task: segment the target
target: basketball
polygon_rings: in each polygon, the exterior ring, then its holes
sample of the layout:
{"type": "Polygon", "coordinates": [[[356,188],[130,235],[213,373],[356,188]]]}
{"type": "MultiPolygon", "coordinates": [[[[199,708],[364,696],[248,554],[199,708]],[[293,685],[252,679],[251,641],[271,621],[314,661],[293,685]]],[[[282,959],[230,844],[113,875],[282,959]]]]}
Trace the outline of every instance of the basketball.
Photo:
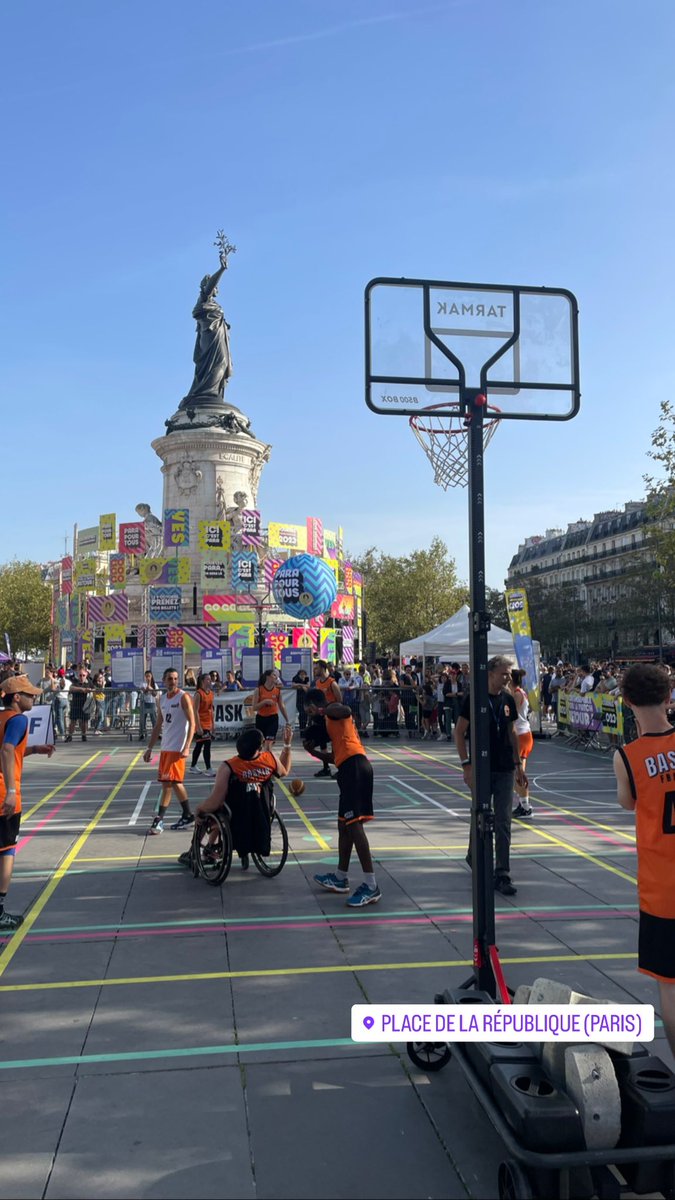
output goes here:
{"type": "Polygon", "coordinates": [[[295,796],[299,796],[304,792],[305,788],[304,782],[300,779],[296,778],[296,779],[291,780],[289,785],[291,793],[295,796]]]}

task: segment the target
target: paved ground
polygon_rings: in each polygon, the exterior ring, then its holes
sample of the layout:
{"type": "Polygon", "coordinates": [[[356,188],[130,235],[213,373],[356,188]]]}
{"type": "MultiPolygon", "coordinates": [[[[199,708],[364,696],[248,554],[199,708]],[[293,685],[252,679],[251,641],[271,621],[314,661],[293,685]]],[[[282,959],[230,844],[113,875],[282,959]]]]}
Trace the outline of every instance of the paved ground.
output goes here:
{"type": "MultiPolygon", "coordinates": [[[[158,789],[138,747],[104,738],[60,748],[52,761],[30,758],[25,766],[24,821],[9,908],[28,918],[0,956],[4,1041],[0,1197],[244,1197],[491,1197],[501,1150],[453,1064],[435,1077],[415,1072],[401,1048],[354,1045],[349,1038],[350,1007],[354,1002],[424,1001],[467,978],[471,956],[471,880],[464,862],[469,808],[454,750],[445,742],[369,741],[376,774],[377,822],[369,828],[384,900],[376,907],[349,913],[341,897],[316,891],[311,876],[334,863],[336,785],[313,779],[314,764],[300,751],[294,772],[309,784],[299,803],[281,794],[279,806],[289,829],[292,852],[284,872],[273,881],[235,867],[222,890],[208,887],[175,864],[189,839],[178,833],[144,837],[158,789]]],[[[632,818],[615,805],[610,763],[553,743],[537,743],[531,764],[537,813],[533,823],[514,823],[513,874],[518,896],[497,901],[500,952],[511,987],[545,974],[605,998],[655,1000],[653,985],[636,971],[635,851],[632,818]]],[[[208,782],[189,777],[194,800],[206,793],[208,782]]],[[[654,1050],[671,1062],[661,1036],[654,1050]]]]}

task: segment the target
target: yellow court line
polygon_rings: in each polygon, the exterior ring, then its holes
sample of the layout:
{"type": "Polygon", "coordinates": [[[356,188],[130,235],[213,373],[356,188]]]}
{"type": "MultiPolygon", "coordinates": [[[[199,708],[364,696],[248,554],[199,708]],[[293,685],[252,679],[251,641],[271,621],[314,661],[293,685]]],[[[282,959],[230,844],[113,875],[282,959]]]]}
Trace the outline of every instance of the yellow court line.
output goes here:
{"type": "MultiPolygon", "coordinates": [[[[83,857],[78,858],[78,863],[131,862],[142,864],[150,860],[176,861],[176,854],[144,854],[139,861],[138,855],[124,856],[83,857]]],[[[434,845],[423,843],[418,846],[371,846],[371,850],[376,853],[392,851],[398,852],[431,850],[442,851],[454,850],[466,853],[466,841],[460,844],[434,845]]],[[[527,849],[534,849],[540,850],[547,849],[538,842],[526,843],[513,843],[511,849],[514,853],[527,849]]],[[[316,854],[316,847],[304,847],[300,848],[293,848],[293,855],[308,854],[316,854]]],[[[337,853],[337,846],[332,846],[328,850],[337,853]]]]}
{"type": "MultiPolygon", "coordinates": [[[[591,854],[575,846],[541,830],[528,821],[526,825],[528,831],[535,835],[551,842],[571,853],[584,858],[595,865],[622,878],[633,884],[637,883],[637,878],[597,858],[591,854]]],[[[431,782],[456,794],[461,795],[458,791],[442,781],[411,767],[406,763],[394,759],[380,751],[375,751],[380,755],[417,774],[431,782]]],[[[434,759],[434,761],[442,765],[442,760],[434,759]]],[[[519,821],[517,817],[518,824],[525,825],[525,822],[519,821]]]]}
{"type": "MultiPolygon", "coordinates": [[[[195,982],[216,980],[365,972],[392,970],[435,969],[453,967],[469,967],[473,965],[473,959],[452,960],[323,966],[230,971],[138,977],[126,977],[52,982],[44,983],[0,985],[0,992],[63,990],[70,988],[81,988],[186,982],[195,982]]],[[[636,952],[581,954],[506,957],[501,959],[502,964],[547,964],[557,962],[589,962],[636,959],[636,952]]]]}
{"type": "Polygon", "coordinates": [[[83,846],[121,789],[133,769],[141,757],[140,751],[125,770],[120,779],[102,805],[49,880],[44,890],[37,899],[20,928],[13,936],[0,957],[0,976],[2,976],[13,959],[25,938],[83,846]]]}
{"type": "Polygon", "coordinates": [[[307,817],[293,795],[281,780],[277,780],[282,791],[309,832],[315,839],[317,843],[322,850],[331,850],[330,846],[307,817]]]}
{"type": "Polygon", "coordinates": [[[97,751],[65,779],[49,792],[31,808],[22,813],[22,819],[24,822],[30,818],[40,808],[51,799],[97,758],[103,751],[97,751]]]}
{"type": "MultiPolygon", "coordinates": [[[[559,812],[600,829],[610,832],[627,840],[634,844],[636,840],[635,836],[617,827],[607,825],[582,815],[573,810],[569,810],[557,804],[543,799],[538,795],[532,794],[532,799],[555,811],[559,812]]],[[[443,760],[424,752],[417,750],[416,753],[440,765],[459,772],[462,767],[449,761],[443,760]]]]}

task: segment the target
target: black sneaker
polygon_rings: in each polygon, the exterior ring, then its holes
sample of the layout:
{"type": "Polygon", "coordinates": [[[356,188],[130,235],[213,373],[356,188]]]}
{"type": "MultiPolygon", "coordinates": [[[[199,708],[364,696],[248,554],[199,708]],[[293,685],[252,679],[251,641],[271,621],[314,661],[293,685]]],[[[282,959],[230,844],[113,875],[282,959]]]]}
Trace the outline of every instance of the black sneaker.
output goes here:
{"type": "Polygon", "coordinates": [[[513,811],[511,816],[523,819],[532,817],[533,813],[532,807],[525,808],[522,803],[519,803],[513,811]]]}
{"type": "Polygon", "coordinates": [[[501,875],[496,878],[494,884],[494,890],[505,896],[512,896],[517,893],[517,889],[512,883],[508,875],[501,875]]]}
{"type": "Polygon", "coordinates": [[[170,827],[171,831],[178,831],[189,827],[194,824],[194,816],[191,812],[190,814],[181,816],[177,822],[173,823],[170,827]]]}
{"type": "Polygon", "coordinates": [[[184,866],[191,867],[192,865],[192,853],[190,849],[181,854],[178,858],[178,863],[184,866]]]}
{"type": "Polygon", "coordinates": [[[332,778],[334,777],[328,766],[327,766],[315,773],[315,778],[332,778]]]}
{"type": "Polygon", "coordinates": [[[14,931],[20,927],[23,923],[24,919],[23,915],[14,915],[4,911],[0,915],[0,933],[14,931]]]}
{"type": "Polygon", "coordinates": [[[65,736],[64,741],[65,743],[72,742],[72,736],[73,735],[69,734],[65,736]]]}
{"type": "Polygon", "coordinates": [[[250,862],[248,853],[241,856],[241,866],[244,871],[249,869],[250,862]]]}
{"type": "Polygon", "coordinates": [[[469,867],[470,868],[472,868],[472,860],[471,855],[467,853],[465,857],[465,861],[469,867]]]}

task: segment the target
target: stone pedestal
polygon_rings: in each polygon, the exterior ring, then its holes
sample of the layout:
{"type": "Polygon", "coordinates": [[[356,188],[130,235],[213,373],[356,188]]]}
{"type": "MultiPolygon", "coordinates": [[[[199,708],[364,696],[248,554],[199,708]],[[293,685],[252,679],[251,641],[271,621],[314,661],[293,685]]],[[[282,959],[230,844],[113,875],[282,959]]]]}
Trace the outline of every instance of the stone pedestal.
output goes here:
{"type": "Polygon", "coordinates": [[[202,428],[177,429],[152,441],[152,447],[162,460],[163,488],[163,508],[188,508],[190,515],[190,540],[189,555],[192,561],[193,579],[199,582],[202,558],[197,547],[197,523],[201,520],[211,520],[225,513],[219,509],[235,507],[235,493],[245,493],[247,500],[241,507],[255,508],[260,478],[264,464],[269,460],[271,447],[247,433],[211,426],[202,428]]]}

